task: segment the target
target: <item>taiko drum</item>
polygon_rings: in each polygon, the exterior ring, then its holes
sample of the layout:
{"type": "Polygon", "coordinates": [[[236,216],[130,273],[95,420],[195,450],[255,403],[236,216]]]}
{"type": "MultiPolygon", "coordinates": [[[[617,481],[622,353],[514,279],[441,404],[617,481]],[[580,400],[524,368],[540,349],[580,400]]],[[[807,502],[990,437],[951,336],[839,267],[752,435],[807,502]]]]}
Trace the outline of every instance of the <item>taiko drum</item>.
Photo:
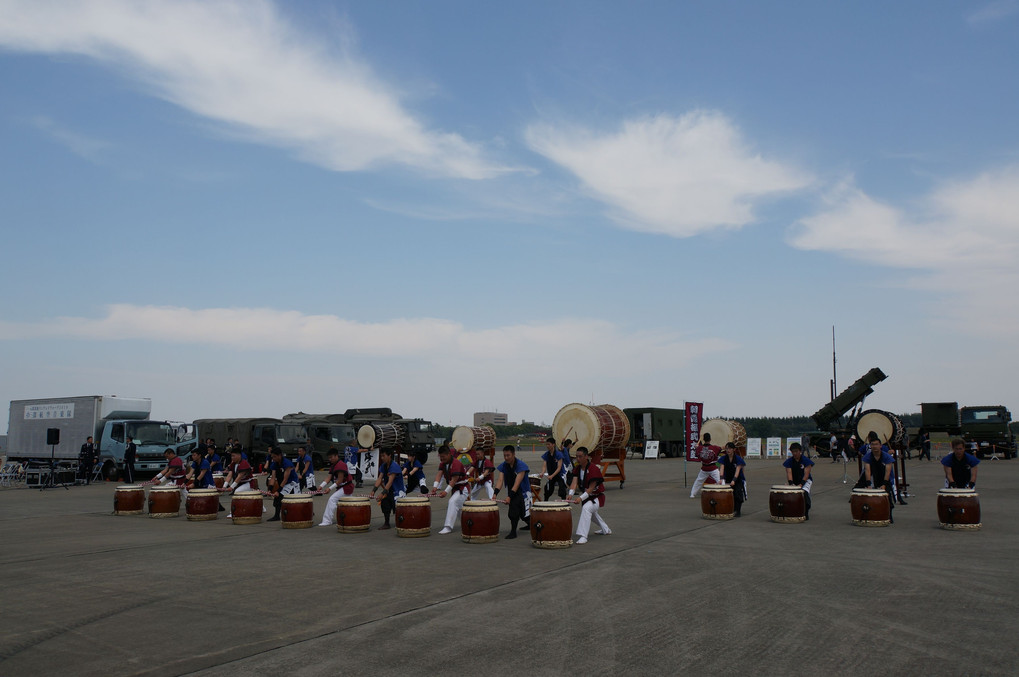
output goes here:
{"type": "Polygon", "coordinates": [[[181,500],[180,490],[175,486],[157,486],[150,488],[148,496],[149,516],[152,518],[170,518],[179,516],[181,500]]]}
{"type": "Polygon", "coordinates": [[[850,500],[852,515],[852,523],[857,526],[883,527],[891,525],[891,507],[888,493],[884,489],[866,488],[854,488],[850,500]]]}
{"type": "Polygon", "coordinates": [[[216,472],[218,473],[213,473],[213,478],[214,484],[217,489],[220,489],[224,487],[225,477],[224,473],[220,473],[216,472]]]}
{"type": "Polygon", "coordinates": [[[135,485],[121,485],[116,488],[114,498],[114,515],[135,515],[144,513],[145,503],[145,491],[143,485],[135,485]]]}
{"type": "Polygon", "coordinates": [[[706,519],[725,520],[734,519],[735,515],[733,491],[731,486],[724,484],[705,484],[702,489],[701,498],[702,516],[706,519]]]}
{"type": "Polygon", "coordinates": [[[396,532],[399,537],[411,538],[429,536],[431,532],[431,511],[429,498],[422,496],[400,498],[396,500],[396,532]]]}
{"type": "Polygon", "coordinates": [[[463,541],[471,544],[490,543],[498,541],[499,523],[499,514],[497,502],[493,500],[481,500],[475,501],[469,500],[464,502],[461,513],[461,529],[463,541]]]}
{"type": "Polygon", "coordinates": [[[336,510],[336,520],[337,530],[342,533],[353,533],[366,532],[370,529],[371,513],[371,499],[366,497],[344,496],[339,499],[336,510]]]}
{"type": "Polygon", "coordinates": [[[569,548],[572,544],[572,514],[570,504],[564,501],[539,501],[532,504],[530,516],[530,527],[532,546],[545,549],[569,548]]]}
{"type": "Polygon", "coordinates": [[[233,524],[240,525],[261,523],[263,516],[263,497],[260,491],[241,491],[234,493],[231,499],[231,513],[233,524]]]}
{"type": "Polygon", "coordinates": [[[939,491],[937,499],[937,510],[941,528],[951,530],[977,530],[981,528],[981,517],[979,497],[975,490],[964,488],[944,488],[939,491]]]}
{"type": "Polygon", "coordinates": [[[778,523],[801,523],[806,521],[806,506],[804,492],[800,487],[781,485],[773,485],[769,497],[769,506],[771,521],[778,523]]]}
{"type": "Polygon", "coordinates": [[[218,491],[213,488],[200,488],[189,491],[186,500],[186,515],[188,520],[193,521],[201,521],[214,520],[218,518],[219,500],[218,491]]]}
{"type": "Polygon", "coordinates": [[[282,496],[281,517],[281,524],[284,529],[298,529],[309,528],[313,527],[314,512],[313,497],[309,494],[292,494],[282,496]]]}

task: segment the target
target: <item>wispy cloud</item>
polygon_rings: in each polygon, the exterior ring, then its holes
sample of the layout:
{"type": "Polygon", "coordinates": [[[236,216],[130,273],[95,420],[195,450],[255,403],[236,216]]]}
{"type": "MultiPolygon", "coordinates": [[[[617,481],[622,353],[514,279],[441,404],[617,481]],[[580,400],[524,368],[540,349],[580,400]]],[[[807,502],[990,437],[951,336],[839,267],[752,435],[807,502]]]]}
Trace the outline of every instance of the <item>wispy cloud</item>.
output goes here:
{"type": "Polygon", "coordinates": [[[31,125],[51,139],[80,157],[94,163],[100,162],[102,158],[102,153],[111,145],[106,141],[73,131],[67,128],[46,116],[36,116],[30,121],[31,125]]]}
{"type": "Polygon", "coordinates": [[[0,4],[0,48],[39,53],[81,55],[116,68],[167,100],[255,142],[287,148],[303,160],[337,171],[363,170],[388,165],[404,165],[429,175],[476,179],[491,177],[507,170],[486,158],[484,148],[455,133],[430,129],[401,103],[399,91],[376,75],[350,44],[331,45],[314,35],[300,33],[268,0],[182,0],[170,2],[134,2],[130,0],[71,0],[67,2],[40,2],[36,0],[3,0],[0,4]]]}
{"type": "Polygon", "coordinates": [[[640,365],[660,369],[681,366],[701,355],[731,349],[732,343],[713,338],[690,340],[676,333],[657,331],[630,331],[602,320],[566,319],[548,324],[523,324],[471,330],[456,321],[432,318],[406,318],[377,323],[358,322],[333,315],[306,315],[298,312],[263,308],[189,308],[119,304],[109,306],[104,317],[62,317],[36,323],[0,322],[0,340],[24,340],[48,338],[102,341],[143,340],[164,343],[214,345],[249,350],[267,350],[300,353],[325,353],[387,358],[420,357],[435,360],[505,365],[508,375],[524,366],[569,374],[588,365],[604,362],[604,355],[612,355],[620,373],[631,373],[640,365]]]}
{"type": "Polygon", "coordinates": [[[966,18],[967,22],[972,25],[980,25],[998,22],[1011,16],[1019,13],[1019,0],[995,0],[969,13],[966,18]]]}
{"type": "Polygon", "coordinates": [[[969,180],[944,183],[916,203],[911,210],[881,203],[860,190],[850,178],[827,196],[827,205],[820,213],[800,220],[789,241],[800,249],[830,251],[852,259],[912,272],[910,283],[919,288],[937,291],[947,299],[939,307],[939,318],[959,329],[999,335],[1019,335],[1019,195],[1019,167],[1009,167],[979,175],[969,180]]]}
{"type": "Polygon", "coordinates": [[[716,228],[738,228],[755,220],[754,207],[757,200],[803,188],[810,183],[812,177],[790,166],[763,158],[748,147],[735,125],[720,112],[698,111],[677,117],[666,115],[627,120],[618,131],[601,133],[582,128],[537,123],[526,130],[526,140],[532,149],[573,173],[592,196],[610,206],[610,214],[622,227],[684,238],[716,228]]]}

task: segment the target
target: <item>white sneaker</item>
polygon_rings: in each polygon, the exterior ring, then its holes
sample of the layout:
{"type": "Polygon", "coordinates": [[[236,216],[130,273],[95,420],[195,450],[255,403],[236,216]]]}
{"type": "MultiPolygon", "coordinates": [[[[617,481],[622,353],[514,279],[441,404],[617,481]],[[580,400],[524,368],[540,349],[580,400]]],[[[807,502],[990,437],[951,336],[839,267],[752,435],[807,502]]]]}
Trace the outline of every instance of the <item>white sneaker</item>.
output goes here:
{"type": "Polygon", "coordinates": [[[324,522],[322,523],[320,523],[316,526],[322,527],[331,526],[333,525],[324,522]]]}
{"type": "Polygon", "coordinates": [[[448,528],[449,527],[445,527],[438,532],[440,534],[448,534],[452,532],[452,529],[448,528]]]}
{"type": "Polygon", "coordinates": [[[613,532],[610,530],[596,530],[594,533],[598,535],[609,535],[613,532]]]}
{"type": "Polygon", "coordinates": [[[580,545],[585,544],[589,541],[586,537],[579,537],[576,542],[576,544],[580,545]]]}
{"type": "Polygon", "coordinates": [[[232,512],[231,514],[229,514],[225,517],[228,519],[232,518],[232,512]]]}

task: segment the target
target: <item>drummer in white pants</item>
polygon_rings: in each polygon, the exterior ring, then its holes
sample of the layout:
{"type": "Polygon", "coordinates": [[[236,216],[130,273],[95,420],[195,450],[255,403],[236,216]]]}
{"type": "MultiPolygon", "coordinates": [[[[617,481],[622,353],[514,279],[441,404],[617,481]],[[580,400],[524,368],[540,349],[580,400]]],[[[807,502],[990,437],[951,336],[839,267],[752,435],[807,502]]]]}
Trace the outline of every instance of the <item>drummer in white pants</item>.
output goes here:
{"type": "Polygon", "coordinates": [[[469,486],[467,476],[467,470],[459,460],[453,457],[448,446],[444,445],[439,449],[440,465],[433,486],[432,495],[443,497],[449,494],[448,506],[444,525],[439,534],[450,534],[454,529],[462,507],[469,495],[469,486]],[[447,488],[440,492],[439,488],[444,480],[447,488]]]}
{"type": "Polygon", "coordinates": [[[329,526],[335,524],[338,502],[342,497],[352,495],[354,488],[354,481],[346,463],[339,460],[339,451],[331,448],[327,456],[330,469],[328,478],[319,485],[319,491],[326,492],[335,490],[329,498],[321,521],[318,526],[329,526]]]}
{"type": "Polygon", "coordinates": [[[710,444],[711,440],[710,433],[704,433],[702,443],[696,448],[695,453],[697,457],[701,460],[702,465],[691,491],[690,498],[696,498],[702,487],[709,477],[716,483],[720,483],[720,475],[716,461],[721,452],[721,448],[710,444]]]}
{"type": "Polygon", "coordinates": [[[596,533],[600,535],[607,535],[612,533],[609,527],[599,514],[599,510],[605,503],[604,488],[604,479],[599,466],[591,461],[588,451],[585,447],[578,447],[576,454],[577,461],[572,474],[573,478],[568,493],[568,499],[582,505],[576,533],[578,546],[587,542],[592,520],[596,522],[599,528],[596,533]],[[578,487],[582,492],[580,496],[573,497],[578,487]]]}
{"type": "MultiPolygon", "coordinates": [[[[252,470],[249,462],[242,458],[241,450],[238,446],[231,449],[231,464],[228,466],[227,473],[224,479],[224,491],[232,493],[236,492],[251,491],[252,470]]],[[[226,517],[228,518],[232,517],[232,512],[226,517]]],[[[263,505],[263,513],[265,509],[263,505]]]]}

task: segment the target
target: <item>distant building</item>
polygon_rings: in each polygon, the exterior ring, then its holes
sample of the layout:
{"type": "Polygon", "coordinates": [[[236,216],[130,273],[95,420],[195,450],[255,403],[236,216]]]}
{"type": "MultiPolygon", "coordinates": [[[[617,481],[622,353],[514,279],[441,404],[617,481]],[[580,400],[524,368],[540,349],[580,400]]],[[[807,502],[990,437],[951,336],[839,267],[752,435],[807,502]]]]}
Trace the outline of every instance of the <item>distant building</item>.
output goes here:
{"type": "Polygon", "coordinates": [[[474,427],[486,425],[500,426],[511,425],[508,419],[508,415],[504,413],[492,412],[477,412],[473,414],[474,427]]]}

